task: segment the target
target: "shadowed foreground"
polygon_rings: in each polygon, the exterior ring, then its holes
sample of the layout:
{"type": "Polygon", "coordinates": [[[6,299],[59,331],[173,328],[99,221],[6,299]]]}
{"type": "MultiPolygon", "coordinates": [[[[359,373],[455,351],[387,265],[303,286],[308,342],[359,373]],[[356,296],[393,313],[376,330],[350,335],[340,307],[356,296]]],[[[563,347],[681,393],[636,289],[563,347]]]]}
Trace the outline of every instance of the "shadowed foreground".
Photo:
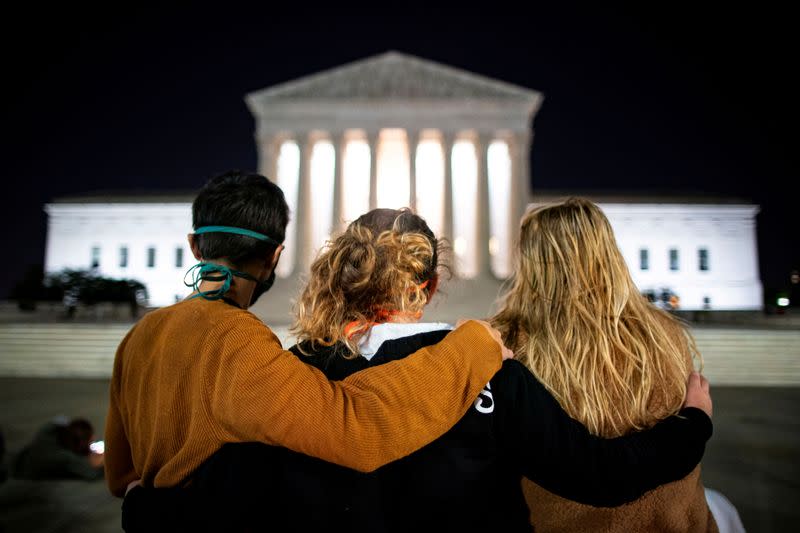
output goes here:
{"type": "MultiPolygon", "coordinates": [[[[715,406],[715,433],[707,449],[703,473],[706,486],[722,491],[737,507],[748,532],[795,532],[800,519],[800,427],[800,388],[754,387],[716,387],[712,384],[715,406]]],[[[28,532],[33,533],[120,532],[120,501],[110,496],[102,482],[63,481],[53,482],[35,482],[11,479],[0,486],[0,530],[4,533],[28,532]]],[[[107,403],[108,380],[0,378],[0,425],[5,430],[9,455],[6,464],[32,436],[41,424],[58,414],[86,416],[102,431],[107,403]]]]}

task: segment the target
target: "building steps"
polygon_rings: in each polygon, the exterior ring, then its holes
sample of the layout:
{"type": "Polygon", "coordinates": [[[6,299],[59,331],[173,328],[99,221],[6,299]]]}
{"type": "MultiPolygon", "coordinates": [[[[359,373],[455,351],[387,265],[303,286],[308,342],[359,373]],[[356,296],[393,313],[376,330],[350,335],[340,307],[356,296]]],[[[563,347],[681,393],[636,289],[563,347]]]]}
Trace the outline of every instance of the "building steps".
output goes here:
{"type": "MultiPolygon", "coordinates": [[[[42,377],[108,378],[111,374],[116,348],[130,328],[132,324],[74,324],[54,323],[42,324],[8,323],[0,325],[0,376],[42,377]]],[[[705,364],[704,373],[713,385],[800,386],[800,330],[751,329],[739,327],[700,327],[693,330],[705,364]]],[[[291,344],[288,327],[273,328],[286,347],[291,344]]]]}

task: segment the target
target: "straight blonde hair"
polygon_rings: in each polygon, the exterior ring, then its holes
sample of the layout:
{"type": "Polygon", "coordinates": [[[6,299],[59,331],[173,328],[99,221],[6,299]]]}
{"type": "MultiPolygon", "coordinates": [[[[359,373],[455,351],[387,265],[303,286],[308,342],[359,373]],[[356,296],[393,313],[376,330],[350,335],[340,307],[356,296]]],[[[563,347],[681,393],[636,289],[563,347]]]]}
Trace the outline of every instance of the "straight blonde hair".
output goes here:
{"type": "Polygon", "coordinates": [[[681,409],[686,390],[686,383],[694,357],[702,363],[694,340],[685,325],[673,316],[651,305],[638,291],[618,247],[610,224],[598,206],[585,199],[571,198],[561,203],[539,207],[527,213],[522,220],[515,274],[492,322],[501,332],[507,345],[546,387],[572,417],[582,422],[592,433],[609,437],[622,435],[633,429],[643,429],[681,409]]]}

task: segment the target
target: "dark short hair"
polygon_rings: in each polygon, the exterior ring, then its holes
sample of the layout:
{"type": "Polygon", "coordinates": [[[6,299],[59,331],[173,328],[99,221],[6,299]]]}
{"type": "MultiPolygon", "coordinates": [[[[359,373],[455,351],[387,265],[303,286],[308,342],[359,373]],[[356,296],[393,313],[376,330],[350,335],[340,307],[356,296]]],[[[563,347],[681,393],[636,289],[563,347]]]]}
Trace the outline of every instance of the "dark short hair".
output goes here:
{"type": "MultiPolygon", "coordinates": [[[[231,226],[261,233],[282,244],[285,238],[285,232],[289,219],[289,209],[281,189],[274,183],[262,175],[233,170],[217,176],[208,181],[195,198],[192,208],[193,225],[195,229],[205,226],[231,226]]],[[[225,258],[236,265],[248,260],[261,257],[273,252],[277,248],[276,244],[247,236],[225,233],[208,233],[195,236],[195,241],[204,259],[218,259],[225,258]]]]}

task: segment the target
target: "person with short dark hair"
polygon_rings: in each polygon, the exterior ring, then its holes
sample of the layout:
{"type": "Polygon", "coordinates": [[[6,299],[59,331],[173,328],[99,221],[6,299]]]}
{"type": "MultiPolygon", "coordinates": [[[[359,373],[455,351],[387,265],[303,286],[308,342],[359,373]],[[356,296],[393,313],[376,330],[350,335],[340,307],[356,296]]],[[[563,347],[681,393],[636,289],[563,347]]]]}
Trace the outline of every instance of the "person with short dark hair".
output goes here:
{"type": "Polygon", "coordinates": [[[106,426],[106,462],[108,486],[113,494],[123,497],[129,484],[140,479],[144,487],[183,487],[197,467],[227,443],[252,441],[281,446],[366,472],[409,454],[440,436],[455,424],[510,353],[498,342],[499,334],[482,322],[468,321],[434,346],[425,347],[403,361],[368,370],[341,382],[333,382],[283,349],[274,333],[247,309],[270,287],[281,253],[289,211],[281,189],[261,175],[230,172],[210,180],[192,203],[194,232],[189,237],[190,246],[199,263],[191,269],[193,294],[179,303],[148,313],[134,326],[121,343],[115,356],[106,426]]]}
{"type": "Polygon", "coordinates": [[[36,480],[59,479],[75,479],[94,480],[103,478],[103,454],[95,454],[90,449],[90,444],[95,438],[93,425],[85,418],[76,418],[66,422],[59,419],[49,422],[38,431],[33,441],[22,450],[15,460],[13,473],[15,478],[36,480]]]}

